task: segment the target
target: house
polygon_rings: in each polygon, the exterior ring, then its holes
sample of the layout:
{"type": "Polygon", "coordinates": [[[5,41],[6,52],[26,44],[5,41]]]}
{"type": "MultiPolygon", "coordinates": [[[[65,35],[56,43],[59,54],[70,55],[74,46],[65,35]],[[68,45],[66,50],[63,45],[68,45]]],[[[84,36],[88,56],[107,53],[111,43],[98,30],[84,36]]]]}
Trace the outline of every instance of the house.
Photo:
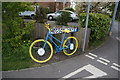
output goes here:
{"type": "Polygon", "coordinates": [[[38,4],[44,7],[46,7],[50,9],[50,12],[55,12],[55,11],[64,9],[66,7],[70,7],[71,3],[69,2],[64,3],[62,2],[38,2],[38,4]]]}

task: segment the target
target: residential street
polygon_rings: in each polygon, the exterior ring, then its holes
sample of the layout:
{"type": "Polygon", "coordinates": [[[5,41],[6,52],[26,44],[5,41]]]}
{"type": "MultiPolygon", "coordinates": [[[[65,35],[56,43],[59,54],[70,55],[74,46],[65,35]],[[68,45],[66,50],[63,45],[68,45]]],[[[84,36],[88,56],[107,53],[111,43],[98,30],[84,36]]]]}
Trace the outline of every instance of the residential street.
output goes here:
{"type": "Polygon", "coordinates": [[[3,71],[2,73],[2,77],[5,78],[117,78],[119,77],[118,74],[120,75],[120,62],[119,64],[120,59],[118,53],[118,45],[120,42],[120,37],[118,37],[118,26],[120,29],[120,22],[118,25],[118,22],[115,22],[114,27],[112,29],[112,34],[108,39],[108,40],[104,42],[101,46],[96,49],[93,50],[87,53],[84,53],[80,55],[73,58],[58,62],[48,65],[43,66],[45,67],[32,68],[16,71],[3,71]],[[118,60],[119,58],[119,62],[118,60]]]}

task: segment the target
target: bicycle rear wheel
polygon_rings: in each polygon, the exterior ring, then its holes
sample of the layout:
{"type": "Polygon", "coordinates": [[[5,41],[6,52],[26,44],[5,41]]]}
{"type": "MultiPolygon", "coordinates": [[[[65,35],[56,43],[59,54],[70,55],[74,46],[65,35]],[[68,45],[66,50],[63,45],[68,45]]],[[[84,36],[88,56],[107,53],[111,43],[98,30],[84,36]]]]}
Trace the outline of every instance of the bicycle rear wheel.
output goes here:
{"type": "Polygon", "coordinates": [[[44,63],[48,61],[52,58],[53,52],[53,48],[50,42],[46,41],[42,39],[38,39],[40,40],[35,40],[30,46],[29,51],[30,57],[36,62],[40,63],[44,63]],[[46,44],[45,46],[44,48],[44,44],[46,44]]]}
{"type": "Polygon", "coordinates": [[[78,40],[74,37],[68,37],[63,43],[63,47],[64,49],[63,50],[64,54],[69,56],[74,54],[77,50],[78,46],[78,40]]]}

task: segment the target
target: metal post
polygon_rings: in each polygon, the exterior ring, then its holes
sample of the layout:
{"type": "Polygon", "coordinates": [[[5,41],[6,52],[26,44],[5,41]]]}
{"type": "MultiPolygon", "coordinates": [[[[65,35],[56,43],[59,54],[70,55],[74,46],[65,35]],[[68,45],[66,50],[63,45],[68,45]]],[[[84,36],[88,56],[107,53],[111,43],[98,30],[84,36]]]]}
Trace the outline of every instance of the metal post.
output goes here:
{"type": "Polygon", "coordinates": [[[86,39],[87,34],[88,22],[89,17],[90,5],[90,0],[88,0],[88,7],[86,19],[86,23],[85,27],[84,38],[82,51],[85,51],[86,39]]]}
{"type": "Polygon", "coordinates": [[[112,33],[112,28],[114,24],[115,19],[118,6],[119,0],[116,0],[115,5],[114,11],[111,24],[109,31],[109,35],[113,34],[112,33]]]}
{"type": "Polygon", "coordinates": [[[63,10],[65,8],[66,0],[64,0],[63,5],[63,10]]]}

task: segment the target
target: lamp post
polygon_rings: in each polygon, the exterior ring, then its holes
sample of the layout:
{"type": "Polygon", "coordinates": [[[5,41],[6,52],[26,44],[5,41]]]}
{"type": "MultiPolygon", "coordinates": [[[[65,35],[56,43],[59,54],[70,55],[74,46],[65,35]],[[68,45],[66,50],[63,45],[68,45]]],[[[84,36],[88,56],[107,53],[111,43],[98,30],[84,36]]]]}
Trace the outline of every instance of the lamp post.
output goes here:
{"type": "Polygon", "coordinates": [[[88,6],[86,19],[86,23],[85,27],[84,38],[82,51],[84,52],[85,51],[86,39],[88,26],[88,21],[89,17],[90,5],[90,0],[88,0],[88,6]]]}
{"type": "Polygon", "coordinates": [[[115,5],[114,11],[111,24],[109,31],[109,35],[113,34],[112,33],[112,28],[114,24],[115,19],[118,6],[119,0],[116,0],[115,5]]]}

